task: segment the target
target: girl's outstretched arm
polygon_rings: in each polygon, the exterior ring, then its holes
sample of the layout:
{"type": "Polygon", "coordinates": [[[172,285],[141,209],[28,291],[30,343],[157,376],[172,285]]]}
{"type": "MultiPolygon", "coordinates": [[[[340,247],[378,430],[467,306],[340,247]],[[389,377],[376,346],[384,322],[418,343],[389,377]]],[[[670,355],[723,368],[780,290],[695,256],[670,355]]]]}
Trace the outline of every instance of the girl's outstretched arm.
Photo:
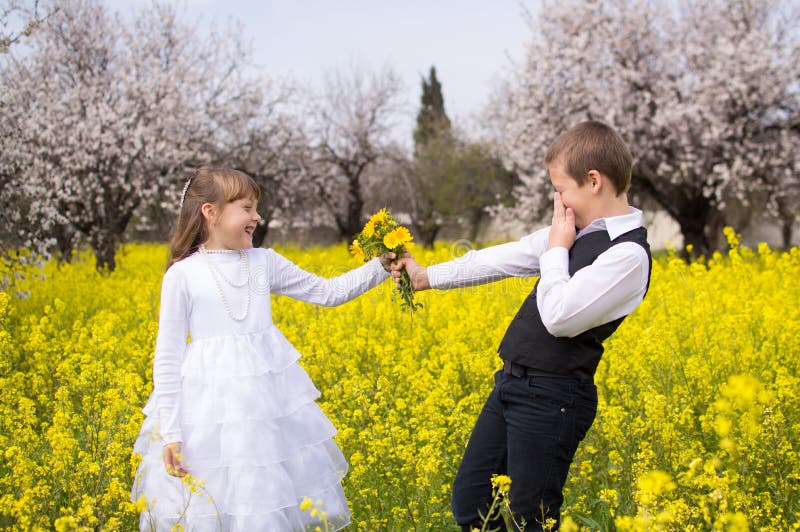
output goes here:
{"type": "Polygon", "coordinates": [[[362,266],[348,271],[332,278],[324,278],[303,269],[270,248],[267,252],[267,264],[270,274],[270,287],[272,293],[291,297],[300,300],[324,306],[334,306],[342,304],[358,296],[376,286],[389,277],[388,269],[388,261],[385,266],[379,257],[374,258],[362,266]]]}

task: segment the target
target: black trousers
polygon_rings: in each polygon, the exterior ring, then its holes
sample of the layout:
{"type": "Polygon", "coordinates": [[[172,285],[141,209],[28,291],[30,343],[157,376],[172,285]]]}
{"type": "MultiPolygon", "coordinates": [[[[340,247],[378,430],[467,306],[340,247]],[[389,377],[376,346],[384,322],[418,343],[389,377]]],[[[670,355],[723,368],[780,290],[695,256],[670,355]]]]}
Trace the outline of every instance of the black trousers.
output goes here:
{"type": "Polygon", "coordinates": [[[541,525],[548,517],[556,520],[555,531],[560,521],[560,508],[563,502],[563,489],[571,462],[579,444],[594,421],[597,408],[597,390],[593,382],[555,376],[535,376],[515,377],[500,370],[494,376],[495,384],[476,422],[454,482],[451,503],[455,520],[467,531],[471,525],[480,529],[481,515],[486,515],[492,494],[490,478],[494,474],[507,474],[511,479],[509,502],[518,524],[524,517],[527,531],[543,530],[541,525]]]}

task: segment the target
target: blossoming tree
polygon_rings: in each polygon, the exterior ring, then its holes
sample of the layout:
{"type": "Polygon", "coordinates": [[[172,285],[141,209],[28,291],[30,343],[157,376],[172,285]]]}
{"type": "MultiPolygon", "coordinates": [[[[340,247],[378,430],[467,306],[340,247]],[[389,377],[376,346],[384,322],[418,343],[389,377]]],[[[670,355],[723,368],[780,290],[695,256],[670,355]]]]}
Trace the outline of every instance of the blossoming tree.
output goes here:
{"type": "Polygon", "coordinates": [[[1,108],[3,128],[14,128],[18,135],[3,145],[3,165],[14,165],[15,196],[13,220],[19,232],[29,235],[28,241],[54,238],[65,255],[80,241],[88,242],[96,253],[98,269],[115,269],[114,253],[131,219],[147,205],[178,197],[187,166],[209,161],[228,140],[217,133],[231,130],[230,121],[240,118],[240,108],[254,108],[260,103],[259,84],[244,73],[247,55],[234,29],[202,38],[194,28],[179,21],[174,7],[157,4],[138,11],[130,23],[96,0],[82,0],[63,4],[34,34],[29,50],[16,55],[13,49],[2,66],[3,83],[8,87],[1,108]]]}
{"type": "Polygon", "coordinates": [[[790,129],[800,110],[797,81],[800,77],[798,11],[790,3],[768,0],[754,2],[637,0],[547,2],[531,20],[532,36],[525,60],[516,66],[513,74],[497,92],[491,110],[496,121],[506,162],[521,173],[517,213],[543,215],[547,208],[550,186],[542,167],[544,151],[557,134],[582,119],[599,119],[614,125],[630,145],[635,157],[632,192],[640,199],[650,198],[679,224],[686,245],[691,244],[698,253],[706,253],[721,246],[721,229],[737,212],[746,214],[737,224],[743,224],[756,207],[764,207],[791,227],[796,213],[800,144],[797,132],[790,129]]]}
{"type": "MultiPolygon", "coordinates": [[[[15,264],[28,262],[31,257],[46,255],[47,249],[46,242],[38,241],[28,243],[28,252],[19,252],[23,240],[15,226],[16,210],[11,208],[16,202],[12,200],[15,195],[14,178],[17,172],[18,161],[10,148],[17,140],[18,131],[14,123],[0,122],[0,153],[8,151],[10,156],[0,158],[0,197],[3,207],[0,211],[0,256],[3,260],[0,269],[0,286],[4,289],[8,286],[15,264]]],[[[38,0],[25,1],[21,0],[1,0],[0,5],[0,58],[8,53],[11,48],[32,35],[40,25],[50,17],[57,10],[57,6],[48,6],[47,10],[40,9],[38,0]]],[[[8,102],[4,95],[8,95],[8,88],[0,75],[0,112],[8,102]]]]}
{"type": "Polygon", "coordinates": [[[401,93],[402,82],[398,74],[390,67],[386,66],[381,70],[369,71],[355,64],[347,70],[330,71],[326,77],[322,93],[310,96],[308,108],[311,159],[306,167],[326,216],[331,219],[341,238],[350,240],[361,228],[365,199],[365,189],[373,171],[397,150],[391,134],[402,107],[401,93]]]}

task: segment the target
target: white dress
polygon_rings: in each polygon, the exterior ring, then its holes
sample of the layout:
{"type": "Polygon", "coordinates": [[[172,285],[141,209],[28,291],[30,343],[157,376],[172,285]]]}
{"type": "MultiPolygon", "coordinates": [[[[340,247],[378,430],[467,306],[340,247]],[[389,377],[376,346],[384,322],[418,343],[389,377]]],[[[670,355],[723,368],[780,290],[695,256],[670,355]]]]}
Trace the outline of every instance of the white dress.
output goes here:
{"type": "Polygon", "coordinates": [[[346,460],[332,438],[337,431],[315,402],[320,393],[298,363],[299,353],[273,324],[269,294],[279,294],[326,306],[339,305],[377,285],[388,277],[378,259],[329,280],[304,271],[272,249],[250,248],[246,250],[251,275],[248,285],[236,288],[211,271],[209,260],[234,284],[244,279],[239,252],[202,255],[197,252],[174,264],[164,273],[153,372],[154,390],[142,411],[146,416],[133,451],[142,455],[131,490],[131,501],[146,501],[147,507],[140,515],[140,530],[168,531],[179,522],[186,531],[288,531],[312,529],[321,522],[299,506],[305,496],[322,503],[318,510],[326,512],[330,531],[348,526],[351,515],[340,483],[347,470],[346,460]],[[192,476],[205,484],[194,490],[179,478],[167,474],[162,458],[163,444],[182,440],[183,463],[192,476]],[[233,320],[224,308],[214,274],[234,316],[241,316],[250,292],[249,310],[244,321],[233,320]]]}

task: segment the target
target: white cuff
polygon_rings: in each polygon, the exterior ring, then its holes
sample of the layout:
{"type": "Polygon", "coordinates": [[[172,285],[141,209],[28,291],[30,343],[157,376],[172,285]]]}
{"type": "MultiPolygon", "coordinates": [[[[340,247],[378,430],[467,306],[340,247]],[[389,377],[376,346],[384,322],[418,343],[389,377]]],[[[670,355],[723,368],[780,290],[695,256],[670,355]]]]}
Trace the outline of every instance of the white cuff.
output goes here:
{"type": "Polygon", "coordinates": [[[158,428],[161,438],[164,443],[172,443],[178,441],[182,441],[182,436],[180,428],[180,404],[168,407],[158,407],[158,415],[159,423],[158,428]]]}
{"type": "Polygon", "coordinates": [[[447,282],[447,278],[453,276],[453,266],[447,262],[443,262],[426,267],[426,271],[430,288],[433,289],[443,289],[450,288],[452,284],[447,282]]]}
{"type": "Polygon", "coordinates": [[[540,270],[543,277],[549,272],[553,272],[554,271],[565,274],[569,277],[569,250],[564,247],[557,246],[549,249],[540,256],[540,270]]]}
{"type": "Polygon", "coordinates": [[[372,270],[382,274],[383,280],[391,275],[389,272],[388,273],[381,262],[379,257],[375,257],[369,261],[365,266],[369,266],[372,270]]]}
{"type": "Polygon", "coordinates": [[[182,437],[180,431],[175,433],[171,433],[161,434],[161,438],[164,445],[171,443],[182,443],[182,437]]]}

